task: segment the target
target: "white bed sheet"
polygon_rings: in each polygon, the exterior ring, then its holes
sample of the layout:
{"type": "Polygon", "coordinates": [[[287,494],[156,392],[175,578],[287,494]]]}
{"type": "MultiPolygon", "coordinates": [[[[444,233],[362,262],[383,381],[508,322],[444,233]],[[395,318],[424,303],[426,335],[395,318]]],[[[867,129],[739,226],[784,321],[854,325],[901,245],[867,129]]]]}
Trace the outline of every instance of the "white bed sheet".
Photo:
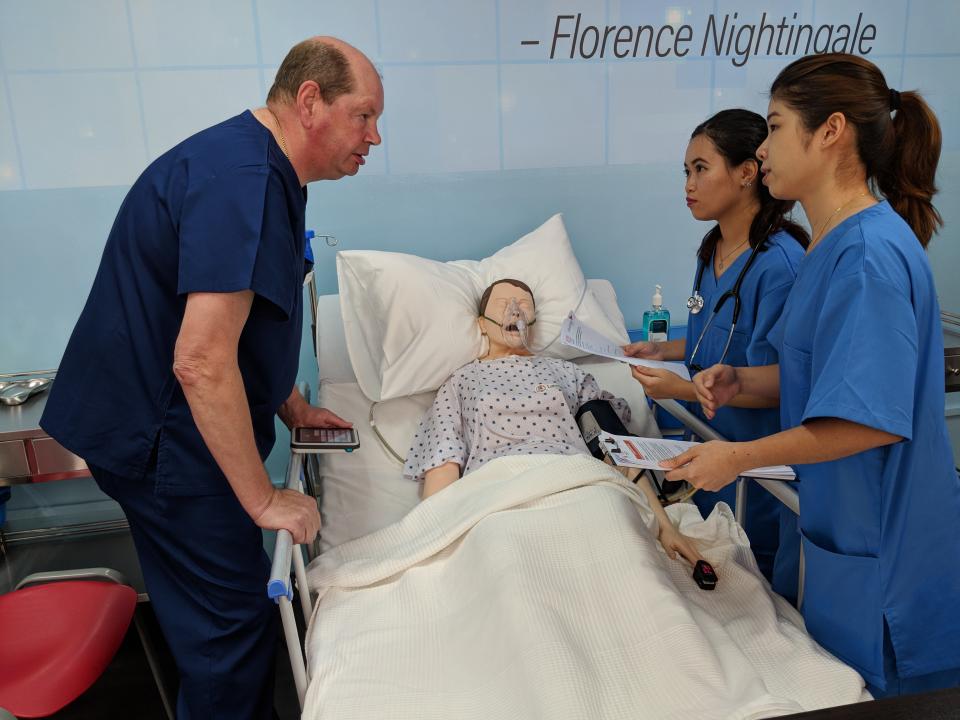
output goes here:
{"type": "Polygon", "coordinates": [[[799,614],[770,590],[758,572],[744,535],[723,503],[704,522],[692,505],[669,508],[685,533],[696,538],[721,579],[715,592],[698,590],[684,561],[668,559],[650,529],[654,520],[644,498],[612,470],[590,457],[499,457],[417,507],[400,522],[325,553],[308,568],[309,585],[320,594],[306,640],[311,678],[303,718],[486,719],[528,718],[754,718],[780,715],[867,699],[860,676],[824,651],[803,630],[799,614]]]}

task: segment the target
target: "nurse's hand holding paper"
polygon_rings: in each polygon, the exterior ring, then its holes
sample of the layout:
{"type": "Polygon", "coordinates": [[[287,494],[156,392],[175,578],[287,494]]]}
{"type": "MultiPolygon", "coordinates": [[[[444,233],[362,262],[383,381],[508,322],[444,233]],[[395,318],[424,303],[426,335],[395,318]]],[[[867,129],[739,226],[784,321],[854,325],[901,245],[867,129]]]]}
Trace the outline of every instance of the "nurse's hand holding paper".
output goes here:
{"type": "Polygon", "coordinates": [[[694,401],[697,397],[692,383],[667,370],[633,365],[631,369],[631,374],[642,386],[647,397],[653,399],[676,399],[694,401]]]}
{"type": "Polygon", "coordinates": [[[622,346],[625,356],[659,361],[670,360],[683,360],[683,341],[668,341],[664,342],[639,341],[622,346]]]}
{"type": "Polygon", "coordinates": [[[675,457],[660,463],[661,467],[667,470],[665,478],[670,481],[685,480],[698,489],[716,491],[730,484],[742,473],[758,465],[750,459],[750,454],[743,450],[744,443],[710,441],[698,445],[675,457]]]}

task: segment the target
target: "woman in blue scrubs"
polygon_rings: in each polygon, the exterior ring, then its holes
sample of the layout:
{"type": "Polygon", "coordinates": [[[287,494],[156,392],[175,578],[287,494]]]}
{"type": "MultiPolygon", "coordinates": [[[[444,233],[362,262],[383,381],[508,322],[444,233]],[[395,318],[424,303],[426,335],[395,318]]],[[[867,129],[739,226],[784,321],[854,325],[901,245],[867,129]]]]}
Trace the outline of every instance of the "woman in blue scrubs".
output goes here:
{"type": "Polygon", "coordinates": [[[785,68],[773,83],[768,118],[769,136],[758,151],[765,183],[775,197],[800,200],[815,232],[782,315],[769,340],[779,349],[780,365],[760,369],[716,365],[695,378],[698,395],[708,415],[739,392],[780,399],[783,432],[748,443],[707,443],[670,461],[669,479],[684,478],[700,488],[719,489],[749,467],[785,463],[794,465],[800,480],[800,522],[806,569],[802,609],[808,630],[827,649],[860,671],[875,697],[960,685],[960,487],[944,419],[944,358],[938,301],[925,248],[941,220],[931,202],[940,148],[938,121],[918,93],[890,90],[881,72],[869,61],[852,55],[830,54],[802,58],[785,68]]]}
{"type": "MultiPolygon", "coordinates": [[[[759,181],[759,164],[754,154],[766,135],[766,123],[762,116],[748,110],[732,109],[719,112],[693,130],[684,159],[686,202],[694,218],[715,223],[698,248],[693,295],[703,297],[702,311],[688,314],[686,339],[658,343],[638,342],[624,347],[628,355],[653,359],[682,360],[706,368],[721,361],[737,365],[767,365],[777,363],[777,352],[767,340],[767,334],[779,317],[809,239],[804,229],[785,218],[794,202],[775,199],[759,181]],[[707,323],[720,297],[734,287],[741,277],[739,318],[731,335],[734,300],[728,298],[707,328],[707,323]]],[[[757,487],[749,489],[745,524],[759,567],[781,593],[795,599],[799,556],[795,517],[770,494],[757,487]],[[788,545],[773,564],[782,533],[788,545]]],[[[781,428],[776,402],[759,403],[743,397],[716,413],[711,425],[727,439],[750,440],[777,432],[781,428]]],[[[649,397],[688,400],[692,412],[705,420],[691,383],[668,371],[634,366],[633,373],[649,397]]],[[[716,492],[698,492],[693,498],[705,517],[719,500],[734,506],[735,493],[733,484],[716,492]]]]}

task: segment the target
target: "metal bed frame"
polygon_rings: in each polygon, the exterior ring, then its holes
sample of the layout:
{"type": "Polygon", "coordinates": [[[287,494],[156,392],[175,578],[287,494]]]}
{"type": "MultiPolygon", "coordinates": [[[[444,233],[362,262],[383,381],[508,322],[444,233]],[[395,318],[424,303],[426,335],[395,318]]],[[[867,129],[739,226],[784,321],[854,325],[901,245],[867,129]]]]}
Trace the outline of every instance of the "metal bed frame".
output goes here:
{"type": "MultiPolygon", "coordinates": [[[[310,679],[306,665],[305,653],[297,627],[293,604],[294,585],[291,581],[291,573],[295,578],[295,584],[304,618],[308,624],[313,612],[313,604],[306,578],[304,551],[292,542],[291,533],[281,529],[277,534],[270,579],[267,586],[267,595],[279,604],[283,629],[301,710],[310,679]]],[[[285,488],[305,492],[320,500],[322,491],[316,453],[306,454],[292,449],[286,475],[285,488]]],[[[703,440],[725,440],[722,436],[674,400],[654,400],[660,407],[680,422],[694,435],[703,440]]],[[[753,479],[762,487],[773,495],[795,514],[799,515],[799,497],[797,491],[783,480],[753,479]]],[[[735,518],[741,525],[745,515],[748,487],[746,479],[738,478],[736,487],[735,518]]],[[[802,605],[805,565],[801,546],[798,597],[798,606],[802,605]]],[[[309,561],[317,554],[319,547],[315,544],[305,549],[309,561]]],[[[309,385],[301,382],[300,391],[309,402],[309,385]]],[[[343,452],[341,449],[325,452],[343,452]]]]}
{"type": "MultiPolygon", "coordinates": [[[[293,544],[291,533],[281,529],[277,534],[270,579],[267,588],[267,595],[280,606],[282,623],[301,710],[303,706],[309,679],[304,650],[300,639],[293,607],[294,586],[291,582],[291,574],[295,577],[301,607],[305,622],[309,623],[313,610],[313,604],[306,578],[304,550],[293,544]]],[[[284,487],[307,493],[322,502],[322,489],[317,453],[306,454],[291,449],[284,487]]],[[[703,440],[725,440],[722,436],[675,400],[653,400],[666,412],[675,418],[693,435],[703,440]]],[[[797,491],[786,482],[766,479],[754,479],[758,484],[772,494],[794,513],[799,515],[799,497],[797,491]]],[[[317,358],[316,334],[318,290],[315,276],[312,271],[305,279],[311,312],[311,336],[317,358]]],[[[746,479],[738,478],[736,487],[735,518],[741,525],[745,516],[748,487],[746,479]]],[[[802,605],[805,566],[801,545],[798,594],[798,607],[802,605]]],[[[308,561],[319,553],[319,542],[305,549],[308,561]]],[[[310,386],[302,381],[298,386],[305,399],[310,400],[310,386]]],[[[339,449],[323,452],[344,452],[339,449]]]]}

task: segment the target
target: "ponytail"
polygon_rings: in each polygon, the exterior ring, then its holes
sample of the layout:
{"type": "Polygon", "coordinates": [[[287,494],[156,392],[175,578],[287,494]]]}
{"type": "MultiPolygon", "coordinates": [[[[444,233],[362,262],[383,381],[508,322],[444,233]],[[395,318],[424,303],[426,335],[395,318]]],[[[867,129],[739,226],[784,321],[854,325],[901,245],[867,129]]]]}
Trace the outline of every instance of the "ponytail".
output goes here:
{"type": "Polygon", "coordinates": [[[899,107],[892,118],[893,153],[885,168],[877,174],[876,185],[893,207],[908,223],[925,249],[932,236],[944,224],[941,216],[931,202],[936,191],[935,176],[941,150],[942,136],[938,120],[928,105],[916,91],[899,93],[899,107]]]}
{"type": "Polygon", "coordinates": [[[813,131],[822,125],[833,112],[841,112],[856,130],[858,159],[865,169],[866,177],[886,198],[895,211],[902,216],[925,248],[943,221],[931,200],[936,192],[935,177],[941,149],[941,132],[937,118],[917,91],[898,92],[889,88],[881,71],[871,62],[859,56],[840,53],[828,53],[801,57],[782,70],[772,84],[770,96],[787,104],[799,114],[806,130],[813,131]]]}

